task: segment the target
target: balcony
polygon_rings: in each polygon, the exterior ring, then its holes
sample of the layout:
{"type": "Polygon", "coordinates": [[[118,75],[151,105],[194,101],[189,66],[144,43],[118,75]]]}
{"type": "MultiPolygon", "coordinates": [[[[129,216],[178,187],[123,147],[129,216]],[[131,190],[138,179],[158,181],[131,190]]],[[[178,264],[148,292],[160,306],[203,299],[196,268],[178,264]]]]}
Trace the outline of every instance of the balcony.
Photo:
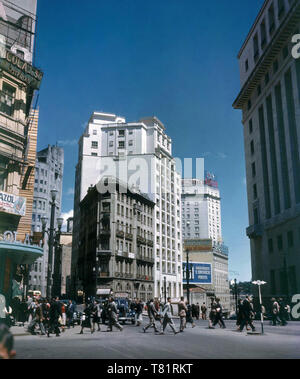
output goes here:
{"type": "Polygon", "coordinates": [[[153,281],[153,277],[151,276],[144,275],[138,274],[136,277],[136,279],[149,281],[153,281]]]}
{"type": "Polygon", "coordinates": [[[138,236],[137,237],[137,243],[140,244],[146,244],[146,239],[144,237],[138,236]]]}
{"type": "Polygon", "coordinates": [[[135,254],[133,253],[121,250],[116,250],[116,256],[130,259],[135,259],[135,254]]]}
{"type": "Polygon", "coordinates": [[[137,260],[145,262],[152,264],[154,264],[154,258],[150,257],[147,257],[140,254],[137,254],[137,260]]]}
{"type": "Polygon", "coordinates": [[[117,230],[116,232],[116,236],[122,238],[124,238],[124,232],[120,230],[117,230]]]}
{"type": "Polygon", "coordinates": [[[110,249],[105,247],[103,247],[101,246],[97,251],[97,255],[100,256],[110,256],[112,253],[110,249]]]}
{"type": "Polygon", "coordinates": [[[154,243],[153,244],[153,240],[146,240],[147,245],[153,247],[154,243]]]}
{"type": "Polygon", "coordinates": [[[131,233],[125,233],[125,239],[130,240],[132,241],[133,239],[133,234],[131,233]]]}
{"type": "Polygon", "coordinates": [[[100,272],[98,276],[100,278],[109,278],[110,276],[109,272],[100,272]]]}

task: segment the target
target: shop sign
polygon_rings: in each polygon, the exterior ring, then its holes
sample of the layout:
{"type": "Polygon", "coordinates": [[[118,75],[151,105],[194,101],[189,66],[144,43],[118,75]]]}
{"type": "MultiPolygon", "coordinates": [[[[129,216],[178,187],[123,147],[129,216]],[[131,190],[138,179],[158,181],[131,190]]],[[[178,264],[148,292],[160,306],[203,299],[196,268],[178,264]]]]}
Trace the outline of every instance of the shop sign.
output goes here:
{"type": "Polygon", "coordinates": [[[26,210],[26,198],[18,196],[1,191],[0,192],[0,212],[2,212],[14,214],[20,216],[25,216],[26,210]]]}
{"type": "Polygon", "coordinates": [[[39,89],[43,75],[43,73],[39,70],[13,53],[9,50],[5,50],[4,57],[2,56],[0,59],[0,67],[4,70],[8,71],[15,77],[26,83],[30,86],[35,89],[39,89]]]}
{"type": "Polygon", "coordinates": [[[43,243],[42,239],[41,241],[40,239],[39,244],[34,244],[32,241],[32,237],[28,234],[25,235],[25,237],[24,241],[18,241],[17,238],[17,234],[19,234],[15,231],[5,231],[1,237],[0,235],[0,240],[11,243],[21,243],[27,245],[35,246],[39,246],[42,247],[43,243]]]}

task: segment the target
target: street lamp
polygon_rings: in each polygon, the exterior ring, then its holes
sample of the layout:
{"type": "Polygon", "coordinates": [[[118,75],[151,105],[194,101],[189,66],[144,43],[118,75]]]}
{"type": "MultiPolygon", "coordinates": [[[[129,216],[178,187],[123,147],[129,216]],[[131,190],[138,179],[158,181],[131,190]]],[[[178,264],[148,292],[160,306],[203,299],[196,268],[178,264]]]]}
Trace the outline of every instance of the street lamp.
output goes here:
{"type": "Polygon", "coordinates": [[[51,279],[52,271],[53,249],[55,243],[56,243],[59,236],[62,224],[61,218],[57,219],[59,229],[56,233],[54,226],[55,218],[56,198],[58,191],[54,189],[50,191],[51,195],[51,203],[50,201],[51,207],[50,228],[46,231],[47,221],[47,217],[41,217],[42,226],[43,238],[45,233],[47,233],[49,237],[48,242],[48,257],[47,280],[47,285],[46,294],[47,298],[51,298],[51,279]]]}
{"type": "Polygon", "coordinates": [[[190,303],[190,271],[192,271],[192,266],[190,269],[189,260],[189,250],[186,250],[186,278],[187,286],[186,284],[187,294],[187,301],[189,305],[190,303]]]}
{"type": "Polygon", "coordinates": [[[166,278],[164,275],[164,301],[166,305],[166,278]]]}
{"type": "Polygon", "coordinates": [[[234,285],[234,289],[235,301],[236,315],[237,317],[238,309],[238,292],[237,283],[237,279],[233,279],[235,280],[231,280],[231,285],[234,285]]]}
{"type": "Polygon", "coordinates": [[[263,285],[267,283],[263,281],[257,280],[258,281],[253,281],[252,284],[257,285],[258,285],[259,293],[260,310],[261,316],[261,326],[262,334],[264,334],[263,323],[263,319],[262,304],[261,291],[261,287],[260,289],[261,285],[263,285]]]}

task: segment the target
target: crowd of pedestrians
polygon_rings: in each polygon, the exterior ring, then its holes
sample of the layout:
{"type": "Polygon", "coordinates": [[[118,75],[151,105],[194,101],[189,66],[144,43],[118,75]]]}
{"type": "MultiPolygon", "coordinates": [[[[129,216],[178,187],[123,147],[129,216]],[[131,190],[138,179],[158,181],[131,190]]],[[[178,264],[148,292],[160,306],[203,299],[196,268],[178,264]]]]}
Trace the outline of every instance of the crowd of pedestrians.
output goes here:
{"type": "MultiPolygon", "coordinates": [[[[217,326],[224,329],[226,326],[224,321],[223,308],[219,298],[211,298],[211,303],[208,307],[204,302],[200,307],[199,303],[190,305],[182,296],[177,306],[180,321],[178,331],[173,320],[175,312],[169,296],[165,304],[156,299],[152,299],[145,304],[140,299],[136,299],[121,303],[111,297],[100,303],[94,299],[88,299],[84,307],[80,320],[80,335],[87,329],[92,333],[101,331],[100,323],[108,320],[107,332],[113,331],[113,327],[123,332],[120,322],[130,312],[135,315],[132,323],[140,327],[143,323],[143,313],[148,315],[149,321],[142,329],[145,334],[150,327],[156,334],[163,335],[168,326],[174,334],[183,333],[189,323],[193,329],[196,325],[194,320],[208,320],[208,329],[213,329],[217,326]]],[[[6,316],[5,323],[8,328],[13,324],[27,325],[27,331],[34,335],[37,334],[50,336],[52,333],[58,337],[67,329],[75,326],[76,305],[70,300],[64,302],[56,298],[50,299],[34,298],[28,297],[26,301],[15,301],[4,309],[6,316]]],[[[236,325],[237,331],[241,332],[245,329],[255,331],[254,321],[255,314],[252,297],[246,296],[243,300],[239,300],[238,304],[236,325]]],[[[289,318],[290,307],[286,304],[282,298],[271,298],[270,313],[269,317],[271,325],[286,325],[289,318]]],[[[258,313],[262,312],[263,317],[267,318],[265,309],[262,305],[258,313]]]]}

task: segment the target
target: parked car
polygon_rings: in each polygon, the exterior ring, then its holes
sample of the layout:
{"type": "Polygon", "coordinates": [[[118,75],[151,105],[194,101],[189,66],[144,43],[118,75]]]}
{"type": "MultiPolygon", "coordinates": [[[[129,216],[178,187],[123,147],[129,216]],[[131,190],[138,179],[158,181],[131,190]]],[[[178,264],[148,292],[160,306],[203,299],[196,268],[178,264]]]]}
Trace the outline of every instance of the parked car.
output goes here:
{"type": "Polygon", "coordinates": [[[129,302],[127,298],[117,298],[116,301],[117,307],[119,312],[118,317],[119,323],[120,321],[123,325],[124,324],[127,322],[131,322],[131,324],[135,324],[135,312],[129,308],[129,302]]]}

